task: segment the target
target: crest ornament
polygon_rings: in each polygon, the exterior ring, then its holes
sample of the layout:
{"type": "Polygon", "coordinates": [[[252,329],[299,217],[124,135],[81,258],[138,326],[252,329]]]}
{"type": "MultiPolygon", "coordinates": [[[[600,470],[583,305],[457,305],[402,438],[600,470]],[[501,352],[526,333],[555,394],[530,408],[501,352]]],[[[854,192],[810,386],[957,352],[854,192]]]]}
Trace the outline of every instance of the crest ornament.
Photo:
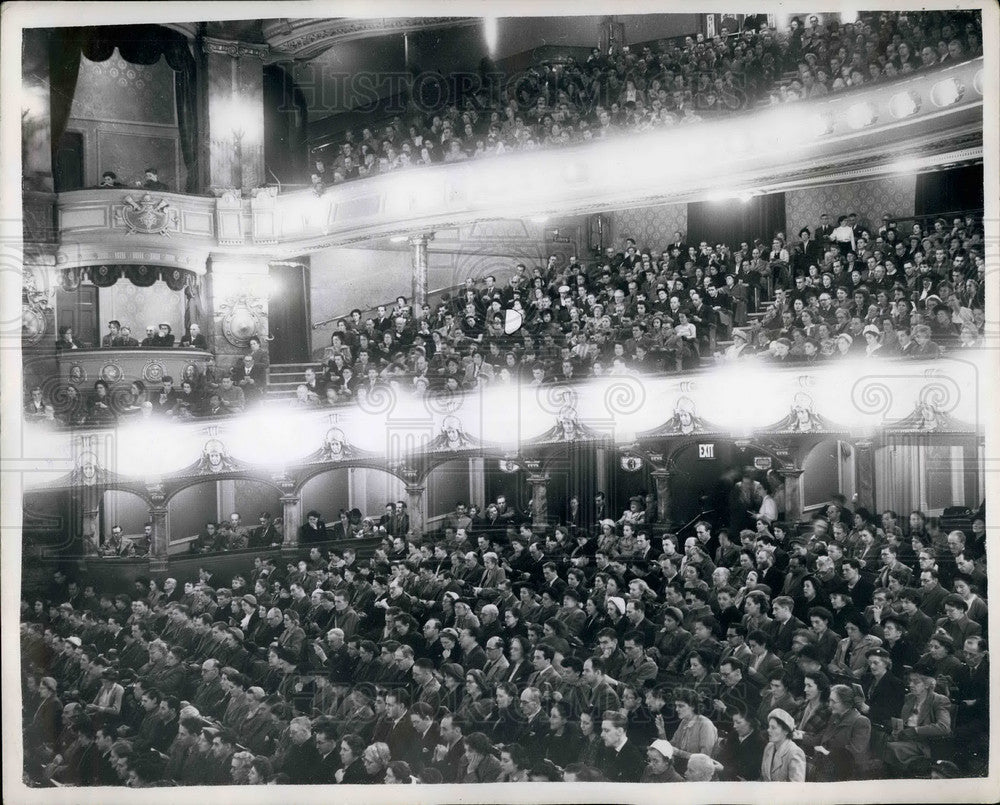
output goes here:
{"type": "Polygon", "coordinates": [[[176,230],[178,226],[177,211],[164,199],[155,200],[148,192],[137,201],[131,196],[126,196],[124,200],[124,206],[117,209],[119,223],[126,228],[128,234],[147,234],[164,236],[169,237],[170,230],[176,230]]]}
{"type": "Polygon", "coordinates": [[[263,302],[256,297],[246,294],[239,294],[228,299],[220,306],[223,316],[221,323],[222,332],[227,341],[235,347],[248,347],[250,338],[263,332],[264,316],[263,302]]]}

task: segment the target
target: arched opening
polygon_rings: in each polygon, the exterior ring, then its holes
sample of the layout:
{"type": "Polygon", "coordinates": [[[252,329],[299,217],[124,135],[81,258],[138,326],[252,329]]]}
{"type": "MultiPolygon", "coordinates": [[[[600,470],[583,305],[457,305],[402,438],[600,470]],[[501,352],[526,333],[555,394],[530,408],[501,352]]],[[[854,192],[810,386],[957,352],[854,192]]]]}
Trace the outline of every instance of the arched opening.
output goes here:
{"type": "Polygon", "coordinates": [[[272,484],[253,479],[239,478],[207,480],[184,488],[171,497],[167,505],[167,532],[169,536],[168,552],[172,555],[189,553],[191,544],[202,534],[206,532],[206,524],[229,520],[233,513],[240,514],[240,525],[251,529],[257,527],[259,514],[266,511],[271,519],[281,515],[280,493],[272,484]]]}
{"type": "Polygon", "coordinates": [[[149,503],[134,492],[116,489],[108,489],[102,494],[99,501],[98,532],[94,535],[100,537],[100,547],[104,545],[115,525],[122,527],[123,537],[128,538],[135,546],[137,556],[148,554],[149,547],[148,540],[144,534],[144,527],[149,521],[149,503]]]}
{"type": "MultiPolygon", "coordinates": [[[[407,501],[405,487],[401,479],[386,470],[374,467],[337,467],[314,475],[304,482],[300,489],[302,515],[311,510],[317,510],[330,529],[338,521],[341,510],[347,512],[356,508],[365,516],[381,517],[388,502],[407,501]]],[[[298,528],[300,523],[286,524],[286,528],[298,528]]]]}
{"type": "Polygon", "coordinates": [[[803,512],[808,515],[828,503],[832,492],[838,491],[850,500],[855,491],[854,452],[853,447],[849,442],[831,438],[818,443],[810,449],[803,461],[802,489],[803,493],[803,512]]]}
{"type": "Polygon", "coordinates": [[[482,506],[485,502],[484,465],[490,461],[479,456],[471,456],[451,459],[434,467],[426,477],[424,499],[425,530],[434,531],[441,529],[446,515],[454,510],[457,501],[464,501],[466,505],[474,504],[482,506]]]}

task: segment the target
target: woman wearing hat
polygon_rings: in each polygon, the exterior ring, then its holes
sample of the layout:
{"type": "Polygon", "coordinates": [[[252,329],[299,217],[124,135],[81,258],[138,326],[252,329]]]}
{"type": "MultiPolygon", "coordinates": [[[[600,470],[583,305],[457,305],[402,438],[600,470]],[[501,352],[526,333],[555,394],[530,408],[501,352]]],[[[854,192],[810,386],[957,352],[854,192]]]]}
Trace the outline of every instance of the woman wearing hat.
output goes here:
{"type": "Polygon", "coordinates": [[[615,529],[616,525],[614,520],[610,519],[603,519],[599,524],[601,532],[597,541],[597,551],[605,553],[609,555],[614,555],[617,545],[618,538],[615,529]]]}
{"type": "Polygon", "coordinates": [[[474,729],[486,724],[491,720],[494,704],[489,695],[489,686],[482,671],[477,669],[471,669],[465,676],[464,697],[456,713],[474,729]]]}
{"type": "Polygon", "coordinates": [[[391,755],[388,745],[383,742],[377,742],[367,746],[362,755],[362,761],[367,777],[366,784],[380,784],[385,782],[386,771],[391,759],[391,755]]]}
{"type": "Polygon", "coordinates": [[[122,703],[124,695],[124,689],[118,681],[119,675],[117,670],[113,668],[106,668],[102,674],[102,684],[92,703],[86,708],[97,723],[95,726],[116,722],[121,713],[122,703]]]}
{"type": "Polygon", "coordinates": [[[761,765],[761,780],[765,782],[804,782],[806,775],[806,761],[804,751],[791,739],[796,725],[793,718],[786,710],[776,709],[769,713],[767,730],[768,742],[765,747],[761,765]]]}
{"type": "Polygon", "coordinates": [[[905,697],[900,717],[893,720],[893,731],[887,747],[885,758],[887,764],[897,770],[905,769],[910,762],[919,758],[931,757],[931,739],[949,737],[952,732],[949,698],[935,692],[936,680],[933,669],[921,660],[909,674],[909,692],[905,697]]]}
{"type": "Polygon", "coordinates": [[[684,778],[679,775],[672,765],[674,750],[670,742],[664,739],[657,739],[650,744],[646,752],[647,760],[647,767],[641,779],[642,783],[657,782],[682,782],[684,778]]]}
{"type": "MultiPolygon", "coordinates": [[[[831,674],[852,679],[859,679],[867,672],[867,653],[870,648],[881,646],[881,639],[869,634],[869,627],[863,615],[855,612],[844,625],[847,636],[840,641],[835,657],[828,667],[831,674]]],[[[844,594],[843,590],[836,592],[844,594]]]]}
{"type": "Polygon", "coordinates": [[[957,682],[964,669],[963,663],[954,655],[955,647],[955,642],[944,630],[939,628],[931,637],[927,644],[927,652],[921,657],[920,662],[925,664],[932,669],[936,678],[946,676],[957,682]]]}
{"type": "Polygon", "coordinates": [[[804,735],[801,743],[806,750],[811,750],[815,765],[815,780],[828,782],[864,778],[871,763],[870,744],[872,731],[869,719],[860,713],[855,691],[848,685],[837,684],[830,689],[830,719],[820,735],[804,735]]]}
{"type": "Polygon", "coordinates": [[[441,666],[443,689],[441,701],[442,706],[447,707],[450,712],[458,712],[463,699],[465,674],[463,668],[460,664],[453,662],[448,662],[441,666]]]}

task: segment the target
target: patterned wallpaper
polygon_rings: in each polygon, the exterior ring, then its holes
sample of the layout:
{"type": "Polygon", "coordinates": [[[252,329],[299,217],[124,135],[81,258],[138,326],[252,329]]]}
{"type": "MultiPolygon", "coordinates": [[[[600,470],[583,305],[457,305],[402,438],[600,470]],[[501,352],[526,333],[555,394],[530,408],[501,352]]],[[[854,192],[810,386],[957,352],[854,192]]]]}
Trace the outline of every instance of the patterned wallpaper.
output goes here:
{"type": "Polygon", "coordinates": [[[625,239],[630,237],[635,239],[640,250],[648,248],[662,250],[673,238],[674,232],[679,231],[686,236],[687,224],[687,204],[674,204],[655,207],[634,208],[615,211],[610,214],[610,239],[604,245],[622,249],[625,239]]]}
{"type": "Polygon", "coordinates": [[[787,236],[793,242],[796,238],[795,234],[803,225],[813,229],[818,225],[820,215],[825,212],[829,215],[832,225],[836,226],[836,217],[853,212],[857,213],[862,224],[877,229],[884,213],[897,218],[913,215],[915,200],[915,176],[894,177],[791,191],[785,193],[787,236]]]}
{"type": "Polygon", "coordinates": [[[102,337],[107,333],[107,322],[115,318],[131,328],[133,337],[140,341],[145,337],[145,327],[149,324],[157,325],[162,322],[170,324],[177,343],[183,334],[184,296],[182,292],[171,291],[164,282],[158,281],[148,288],[139,287],[125,279],[121,279],[112,287],[99,289],[100,332],[102,337]]]}
{"type": "Polygon", "coordinates": [[[71,118],[82,118],[109,121],[141,123],[176,124],[173,71],[163,59],[153,65],[145,66],[125,62],[117,52],[105,62],[93,62],[82,56],[76,90],[71,109],[71,118]]]}

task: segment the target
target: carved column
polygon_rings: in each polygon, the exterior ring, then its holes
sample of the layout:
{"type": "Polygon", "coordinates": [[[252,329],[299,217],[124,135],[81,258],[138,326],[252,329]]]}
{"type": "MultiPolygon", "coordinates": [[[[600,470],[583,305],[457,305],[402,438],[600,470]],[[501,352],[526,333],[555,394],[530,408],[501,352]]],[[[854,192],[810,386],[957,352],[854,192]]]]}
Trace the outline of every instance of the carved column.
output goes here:
{"type": "Polygon", "coordinates": [[[672,515],[671,496],[669,480],[671,475],[671,470],[662,468],[653,470],[651,474],[654,480],[656,486],[658,517],[659,522],[663,528],[669,530],[672,526],[672,515]]]}
{"type": "Polygon", "coordinates": [[[533,530],[537,531],[544,530],[548,523],[547,485],[550,477],[547,473],[533,473],[528,475],[527,481],[531,487],[531,517],[533,530]]]}
{"type": "Polygon", "coordinates": [[[426,488],[423,484],[417,483],[407,483],[405,486],[407,497],[407,503],[409,518],[410,530],[418,539],[423,536],[424,526],[424,496],[426,488]]]}
{"type": "Polygon", "coordinates": [[[152,539],[149,548],[149,558],[150,572],[153,573],[166,571],[168,564],[168,555],[169,537],[167,529],[167,507],[160,502],[156,502],[149,510],[150,521],[152,525],[152,539]]]}
{"type": "Polygon", "coordinates": [[[856,442],[854,448],[856,492],[858,505],[866,508],[870,511],[876,511],[874,449],[872,439],[861,439],[856,442]]]}
{"type": "Polygon", "coordinates": [[[296,554],[298,549],[298,530],[303,521],[301,497],[296,494],[285,494],[280,497],[282,508],[283,536],[282,554],[296,554]]]}
{"type": "Polygon", "coordinates": [[[798,467],[792,467],[778,470],[779,474],[784,480],[786,520],[790,523],[798,522],[802,518],[803,502],[801,477],[804,470],[798,467]]]}
{"type": "Polygon", "coordinates": [[[100,548],[103,540],[100,531],[100,495],[85,494],[83,498],[82,519],[82,526],[81,530],[85,554],[95,554],[100,548]]]}
{"type": "Polygon", "coordinates": [[[427,275],[428,265],[428,242],[434,238],[434,232],[425,232],[410,237],[409,242],[412,250],[411,254],[412,260],[412,308],[414,318],[420,318],[422,314],[422,306],[426,303],[428,283],[427,275]]]}
{"type": "Polygon", "coordinates": [[[207,159],[209,185],[215,193],[230,187],[247,194],[250,189],[266,184],[263,153],[264,121],[263,68],[270,49],[265,45],[202,37],[202,45],[207,91],[205,102],[208,131],[204,141],[208,149],[207,159]]]}
{"type": "Polygon", "coordinates": [[[476,503],[481,505],[485,498],[485,459],[481,457],[473,457],[469,459],[469,496],[468,500],[469,504],[476,503]]]}

